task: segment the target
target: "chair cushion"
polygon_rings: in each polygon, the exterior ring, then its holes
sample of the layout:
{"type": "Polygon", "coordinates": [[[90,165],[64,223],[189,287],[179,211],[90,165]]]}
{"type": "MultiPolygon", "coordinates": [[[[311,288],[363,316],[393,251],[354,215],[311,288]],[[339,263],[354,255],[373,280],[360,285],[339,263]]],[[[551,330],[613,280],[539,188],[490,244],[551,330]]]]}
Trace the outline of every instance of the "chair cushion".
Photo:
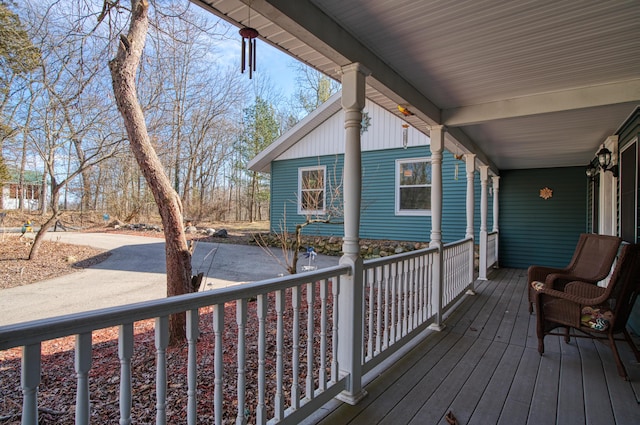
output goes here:
{"type": "Polygon", "coordinates": [[[610,322],[613,318],[613,312],[606,306],[586,306],[582,308],[581,317],[582,325],[597,331],[605,331],[609,326],[610,322]]]}
{"type": "Polygon", "coordinates": [[[545,284],[544,282],[536,281],[532,281],[531,284],[531,286],[534,290],[539,291],[545,286],[545,284]]]}

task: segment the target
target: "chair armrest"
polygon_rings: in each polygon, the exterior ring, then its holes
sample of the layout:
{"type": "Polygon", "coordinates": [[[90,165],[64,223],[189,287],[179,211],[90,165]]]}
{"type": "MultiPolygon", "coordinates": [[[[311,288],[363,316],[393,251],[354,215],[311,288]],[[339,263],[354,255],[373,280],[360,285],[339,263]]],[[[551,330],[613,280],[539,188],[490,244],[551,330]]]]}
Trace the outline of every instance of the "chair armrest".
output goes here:
{"type": "Polygon", "coordinates": [[[535,294],[536,302],[539,302],[540,295],[543,295],[559,299],[567,300],[580,305],[597,305],[603,302],[597,296],[595,297],[585,296],[582,291],[586,285],[598,288],[600,288],[591,284],[580,282],[572,282],[566,286],[572,285],[575,291],[574,293],[570,292],[557,290],[547,285],[532,286],[535,294]],[[573,285],[577,283],[583,285],[573,285]]]}
{"type": "Polygon", "coordinates": [[[589,284],[594,284],[598,281],[595,281],[568,273],[551,273],[545,278],[545,283],[554,287],[562,287],[570,282],[575,281],[580,281],[589,284]]]}
{"type": "Polygon", "coordinates": [[[547,275],[555,273],[566,273],[566,270],[561,268],[556,268],[543,266],[539,266],[533,265],[528,268],[528,283],[535,281],[540,281],[545,282],[547,275]]]}
{"type": "Polygon", "coordinates": [[[580,281],[575,281],[568,283],[565,287],[564,292],[579,297],[590,300],[590,305],[598,305],[606,302],[610,294],[608,293],[606,288],[598,286],[594,284],[580,281]]]}

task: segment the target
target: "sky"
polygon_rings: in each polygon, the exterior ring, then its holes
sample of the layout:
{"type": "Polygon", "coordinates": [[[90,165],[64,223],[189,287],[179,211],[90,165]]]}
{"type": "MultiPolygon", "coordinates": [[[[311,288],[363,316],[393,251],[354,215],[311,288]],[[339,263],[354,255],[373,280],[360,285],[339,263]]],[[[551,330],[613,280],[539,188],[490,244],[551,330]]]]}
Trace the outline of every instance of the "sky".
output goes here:
{"type": "MultiPolygon", "coordinates": [[[[288,99],[295,92],[296,78],[295,66],[298,61],[285,53],[267,43],[262,40],[258,39],[256,43],[256,71],[253,75],[254,79],[267,78],[275,88],[281,91],[284,97],[288,99]]],[[[241,38],[236,27],[221,20],[220,24],[227,28],[227,34],[224,40],[221,41],[216,50],[221,54],[221,60],[223,65],[234,67],[240,72],[241,54],[241,38]]],[[[249,81],[248,69],[243,76],[249,81]]]]}

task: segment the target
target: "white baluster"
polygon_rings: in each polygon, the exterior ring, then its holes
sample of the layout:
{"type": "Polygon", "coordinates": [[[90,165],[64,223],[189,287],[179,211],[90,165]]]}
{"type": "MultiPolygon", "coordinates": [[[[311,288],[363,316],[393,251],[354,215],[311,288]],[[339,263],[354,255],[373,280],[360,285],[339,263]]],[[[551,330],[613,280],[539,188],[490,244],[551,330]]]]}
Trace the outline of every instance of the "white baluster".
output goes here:
{"type": "Polygon", "coordinates": [[[320,351],[319,389],[322,391],[326,390],[327,386],[326,362],[327,356],[327,324],[328,320],[327,309],[327,288],[328,282],[325,278],[320,284],[321,314],[320,327],[321,325],[320,334],[320,351]]]}
{"type": "Polygon", "coordinates": [[[259,425],[265,425],[267,421],[266,413],[265,398],[266,389],[265,374],[266,339],[265,319],[267,312],[267,295],[261,294],[257,296],[257,314],[259,327],[258,332],[258,401],[256,413],[256,423],[259,425]]]}
{"type": "Polygon", "coordinates": [[[312,400],[314,396],[314,332],[315,308],[314,310],[315,292],[315,283],[308,283],[306,288],[307,302],[307,361],[306,384],[306,388],[305,395],[308,400],[312,400]]]}
{"type": "Polygon", "coordinates": [[[399,301],[398,288],[397,290],[398,283],[397,270],[398,266],[395,262],[390,265],[391,275],[390,274],[391,283],[391,309],[390,336],[391,344],[395,343],[397,339],[396,334],[396,322],[399,321],[397,312],[398,308],[397,306],[399,301]]]}
{"type": "Polygon", "coordinates": [[[373,269],[368,269],[365,275],[364,288],[369,288],[368,301],[369,301],[368,312],[368,320],[367,327],[368,327],[366,355],[365,359],[373,357],[374,326],[374,311],[375,307],[374,296],[374,286],[373,269]]]}
{"type": "Polygon", "coordinates": [[[223,342],[224,320],[224,304],[218,304],[213,306],[213,314],[214,350],[214,419],[216,425],[221,425],[223,416],[223,403],[224,391],[223,387],[224,371],[224,357],[223,342]]]}
{"type": "Polygon", "coordinates": [[[338,275],[332,285],[333,305],[333,323],[332,342],[333,348],[332,352],[331,373],[331,380],[335,383],[339,378],[339,367],[338,356],[339,340],[338,336],[339,310],[338,306],[339,290],[340,278],[338,275]]]}
{"type": "Polygon", "coordinates": [[[133,323],[128,323],[119,326],[118,347],[118,355],[120,362],[120,391],[119,398],[120,416],[119,425],[130,425],[132,421],[131,415],[132,401],[132,386],[131,361],[133,354],[133,323]]]}
{"type": "Polygon", "coordinates": [[[198,309],[188,310],[186,317],[186,331],[188,350],[187,378],[188,382],[188,386],[187,393],[188,397],[187,406],[187,424],[192,425],[196,425],[197,421],[197,342],[199,335],[199,313],[198,309]]]}
{"type": "Polygon", "coordinates": [[[384,330],[383,343],[382,347],[386,349],[389,345],[390,331],[390,316],[390,303],[391,297],[390,297],[389,274],[390,265],[383,265],[381,272],[383,277],[384,285],[384,330]]]}
{"type": "Polygon", "coordinates": [[[38,403],[37,399],[38,393],[38,388],[41,377],[41,343],[28,345],[23,347],[21,371],[21,385],[23,393],[23,402],[22,419],[21,423],[24,425],[38,424],[38,403]]]}
{"type": "Polygon", "coordinates": [[[245,334],[247,318],[247,303],[246,299],[236,300],[236,322],[238,327],[237,344],[237,408],[236,425],[243,425],[247,423],[247,420],[245,416],[246,392],[245,367],[246,359],[246,339],[245,334]]]}
{"type": "Polygon", "coordinates": [[[156,359],[156,425],[166,425],[166,406],[167,384],[167,374],[166,351],[168,344],[169,336],[168,323],[169,319],[167,315],[162,317],[156,318],[155,323],[155,337],[156,359]]]}
{"type": "Polygon", "coordinates": [[[376,341],[375,348],[375,353],[378,354],[381,352],[382,338],[382,313],[383,309],[382,300],[381,272],[381,270],[377,266],[375,269],[370,269],[373,273],[373,282],[375,282],[376,294],[376,333],[375,337],[376,341]]]}
{"type": "Polygon", "coordinates": [[[422,311],[421,320],[423,324],[426,321],[428,316],[427,306],[428,304],[428,275],[427,258],[425,254],[420,257],[421,261],[421,265],[420,274],[422,296],[421,301],[421,313],[422,311]]]}
{"type": "Polygon", "coordinates": [[[297,285],[291,288],[292,294],[293,324],[293,336],[292,359],[292,373],[291,402],[291,407],[295,410],[299,409],[300,401],[299,376],[300,338],[299,307],[300,309],[300,287],[297,285]]]}
{"type": "Polygon", "coordinates": [[[89,423],[90,412],[89,403],[90,403],[89,392],[88,373],[91,367],[92,357],[92,345],[91,332],[76,335],[75,350],[75,360],[74,364],[75,368],[77,381],[76,402],[76,414],[75,423],[78,425],[85,425],[89,423]]]}
{"type": "Polygon", "coordinates": [[[418,290],[416,270],[416,259],[415,257],[409,260],[409,276],[411,287],[411,331],[417,326],[418,322],[418,290]]]}
{"type": "Polygon", "coordinates": [[[275,295],[276,298],[275,303],[277,320],[276,341],[276,390],[274,402],[274,419],[277,421],[283,420],[284,416],[283,378],[283,356],[284,334],[283,314],[285,303],[285,294],[283,290],[278,290],[275,295]]]}
{"type": "Polygon", "coordinates": [[[402,327],[400,333],[401,337],[403,337],[408,333],[408,329],[409,301],[410,296],[408,288],[408,266],[406,261],[402,261],[402,272],[401,276],[402,286],[402,290],[401,288],[403,298],[402,307],[402,327]]]}

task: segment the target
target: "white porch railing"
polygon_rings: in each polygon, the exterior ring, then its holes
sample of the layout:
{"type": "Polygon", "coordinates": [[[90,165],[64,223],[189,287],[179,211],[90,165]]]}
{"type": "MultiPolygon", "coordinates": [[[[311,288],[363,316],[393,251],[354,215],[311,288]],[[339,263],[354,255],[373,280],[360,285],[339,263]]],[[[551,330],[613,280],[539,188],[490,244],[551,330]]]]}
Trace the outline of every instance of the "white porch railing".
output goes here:
{"type": "Polygon", "coordinates": [[[238,423],[247,423],[247,412],[253,412],[251,422],[263,424],[270,420],[274,422],[296,423],[344,390],[345,376],[339,376],[337,325],[340,277],[352,271],[348,266],[336,266],[317,271],[233,287],[112,308],[7,326],[0,328],[0,350],[22,346],[22,381],[23,399],[22,424],[38,424],[38,388],[45,370],[41,371],[41,342],[76,334],[75,365],[77,385],[75,420],[76,424],[88,424],[90,420],[89,374],[92,361],[92,331],[119,326],[118,355],[121,366],[119,403],[121,424],[132,424],[132,359],[134,352],[134,323],[155,317],[156,379],[156,424],[167,424],[167,388],[170,382],[167,372],[168,324],[170,314],[187,312],[188,387],[183,395],[187,405],[187,424],[197,424],[197,370],[196,345],[199,341],[200,308],[212,306],[214,350],[210,366],[214,371],[213,400],[215,424],[227,423],[233,419],[238,423]],[[232,345],[237,353],[236,376],[225,374],[225,350],[232,345]],[[250,388],[257,390],[256,405],[245,405],[249,364],[256,365],[250,388]],[[229,391],[229,380],[236,384],[235,407],[223,406],[225,391],[229,391]],[[257,340],[248,342],[244,332],[248,326],[257,327],[257,340]],[[275,369],[267,376],[266,363],[275,364],[275,369]],[[249,343],[258,349],[248,352],[249,343]],[[230,317],[236,318],[231,323],[224,321],[230,317]],[[272,391],[267,392],[267,378],[272,391]],[[272,379],[273,371],[276,375],[275,386],[272,379]],[[285,347],[284,340],[291,342],[285,347]],[[248,308],[249,302],[256,305],[248,308]]]}
{"type": "Polygon", "coordinates": [[[498,247],[499,231],[493,231],[491,232],[481,232],[480,236],[479,279],[486,281],[489,270],[493,267],[497,267],[498,263],[498,247]]]}
{"type": "MultiPolygon", "coordinates": [[[[432,273],[434,262],[439,261],[439,254],[437,248],[429,248],[383,258],[365,261],[363,274],[364,300],[362,359],[364,373],[368,372],[403,346],[433,322],[435,311],[433,299],[433,286],[436,282],[432,273]]],[[[474,252],[473,239],[469,238],[445,245],[443,249],[443,259],[444,279],[441,289],[443,312],[449,309],[468,289],[472,289],[474,278],[473,258],[474,252]]]]}
{"type": "Polygon", "coordinates": [[[488,232],[487,239],[487,267],[492,267],[497,265],[498,261],[498,231],[488,232]]]}
{"type": "Polygon", "coordinates": [[[134,329],[136,322],[155,319],[156,387],[155,413],[157,425],[167,423],[167,390],[172,380],[167,374],[168,323],[170,314],[185,312],[187,317],[187,389],[181,397],[185,399],[188,424],[197,424],[198,365],[204,361],[197,358],[197,345],[205,338],[212,338],[212,357],[203,364],[213,370],[213,409],[215,422],[297,423],[344,390],[348,377],[338,363],[338,350],[350,345],[338,340],[338,326],[362,326],[361,357],[365,373],[403,346],[434,321],[436,304],[448,309],[473,285],[473,240],[469,238],[444,246],[442,256],[435,247],[364,262],[363,271],[364,314],[360,323],[341,323],[338,309],[341,277],[352,272],[348,266],[337,266],[307,273],[217,290],[8,326],[0,327],[0,350],[22,346],[22,424],[38,424],[38,388],[47,370],[41,370],[42,342],[75,334],[76,407],[75,418],[76,424],[88,424],[90,420],[90,374],[92,366],[92,331],[118,326],[118,360],[120,365],[119,415],[121,424],[132,424],[133,380],[132,360],[135,350],[134,329]],[[212,310],[212,335],[200,335],[202,309],[212,310]],[[438,290],[434,290],[433,264],[441,260],[445,278],[438,290]],[[225,364],[225,354],[232,345],[236,360],[234,365],[225,364]],[[247,388],[257,393],[253,404],[247,403],[247,388]],[[248,338],[248,328],[257,329],[256,338],[248,338]],[[234,393],[234,403],[223,403],[230,392],[234,393]],[[434,302],[433,294],[442,294],[441,303],[434,302]],[[268,370],[268,364],[274,365],[274,371],[268,370]]]}
{"type": "Polygon", "coordinates": [[[444,267],[444,282],[442,294],[442,304],[444,312],[450,309],[455,302],[468,290],[473,290],[474,274],[474,243],[472,238],[467,238],[463,240],[447,244],[444,247],[443,257],[444,267]]]}

